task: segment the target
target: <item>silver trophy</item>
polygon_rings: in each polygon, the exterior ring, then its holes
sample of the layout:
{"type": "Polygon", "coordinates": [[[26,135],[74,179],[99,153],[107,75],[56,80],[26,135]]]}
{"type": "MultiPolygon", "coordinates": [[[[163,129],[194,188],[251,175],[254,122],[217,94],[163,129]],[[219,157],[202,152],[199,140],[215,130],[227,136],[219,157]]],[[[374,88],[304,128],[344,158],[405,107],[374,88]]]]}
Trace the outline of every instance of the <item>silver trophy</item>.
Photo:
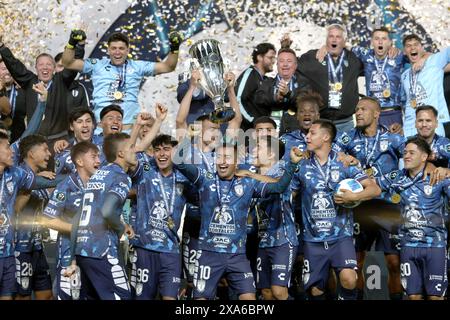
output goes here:
{"type": "Polygon", "coordinates": [[[192,58],[191,63],[191,69],[199,69],[201,76],[199,83],[200,86],[213,101],[215,109],[210,115],[210,121],[217,123],[224,123],[229,121],[234,118],[235,114],[233,108],[225,106],[224,99],[224,94],[227,87],[227,83],[224,78],[224,65],[219,46],[219,41],[212,39],[205,39],[197,42],[192,45],[189,51],[192,58]]]}

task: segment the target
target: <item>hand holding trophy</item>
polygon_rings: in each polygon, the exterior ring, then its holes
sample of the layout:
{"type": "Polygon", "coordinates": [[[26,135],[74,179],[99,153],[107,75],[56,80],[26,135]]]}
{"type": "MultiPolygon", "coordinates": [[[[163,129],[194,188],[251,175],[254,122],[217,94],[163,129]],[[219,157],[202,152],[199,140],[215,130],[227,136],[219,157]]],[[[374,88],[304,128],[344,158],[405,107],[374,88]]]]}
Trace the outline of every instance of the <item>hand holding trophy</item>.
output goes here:
{"type": "Polygon", "coordinates": [[[191,66],[191,70],[198,70],[201,74],[198,84],[213,101],[215,109],[210,115],[210,120],[216,123],[225,123],[234,118],[235,114],[233,108],[225,106],[224,99],[224,93],[227,88],[229,79],[225,80],[224,73],[224,64],[219,46],[219,41],[212,39],[204,39],[193,44],[189,51],[192,58],[191,66]]]}

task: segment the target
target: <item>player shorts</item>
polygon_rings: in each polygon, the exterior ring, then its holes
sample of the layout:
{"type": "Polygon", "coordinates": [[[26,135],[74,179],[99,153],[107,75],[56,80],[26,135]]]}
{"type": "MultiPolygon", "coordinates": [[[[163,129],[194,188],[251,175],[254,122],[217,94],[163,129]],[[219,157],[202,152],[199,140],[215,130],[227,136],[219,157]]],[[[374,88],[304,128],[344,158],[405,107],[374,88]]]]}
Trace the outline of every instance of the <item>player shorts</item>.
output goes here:
{"type": "Polygon", "coordinates": [[[194,276],[194,299],[202,298],[211,299],[215,299],[218,283],[222,277],[226,277],[228,284],[232,291],[238,295],[249,293],[255,293],[255,286],[253,274],[250,265],[250,263],[245,254],[219,253],[210,251],[198,250],[196,270],[194,276]]]}
{"type": "Polygon", "coordinates": [[[80,282],[77,287],[72,286],[72,282],[75,281],[68,277],[65,277],[64,274],[66,268],[60,266],[56,269],[55,280],[55,295],[57,300],[86,300],[83,296],[84,291],[80,289],[82,284],[81,283],[81,279],[76,279],[80,282]]]}
{"type": "Polygon", "coordinates": [[[180,254],[153,251],[135,247],[135,256],[131,260],[133,264],[131,276],[132,297],[136,300],[152,300],[156,298],[159,289],[160,297],[171,297],[177,299],[181,282],[180,276],[182,272],[181,259],[180,254]]]}
{"type": "Polygon", "coordinates": [[[289,244],[285,244],[277,247],[260,248],[258,249],[257,262],[257,266],[256,287],[259,289],[269,288],[273,285],[284,287],[289,287],[292,270],[296,257],[297,247],[289,244]]]}
{"type": "Polygon", "coordinates": [[[354,242],[356,252],[370,251],[375,241],[375,250],[383,252],[386,254],[399,254],[400,246],[399,235],[391,233],[382,228],[380,224],[377,223],[377,219],[388,219],[393,215],[398,215],[400,218],[400,209],[398,205],[382,200],[377,199],[364,202],[361,205],[354,209],[354,242]]]}
{"type": "Polygon", "coordinates": [[[12,256],[0,258],[0,297],[14,296],[17,290],[16,282],[15,277],[15,271],[16,267],[15,262],[15,258],[12,256]]]}
{"type": "Polygon", "coordinates": [[[305,290],[307,290],[312,287],[316,287],[322,290],[325,288],[328,280],[330,266],[333,267],[338,273],[343,269],[357,269],[356,254],[352,239],[353,238],[347,237],[345,238],[328,242],[304,242],[304,255],[303,278],[305,290]]]}
{"type": "Polygon", "coordinates": [[[118,259],[110,255],[106,255],[101,258],[95,258],[80,256],[76,256],[76,261],[81,270],[81,295],[89,300],[129,300],[131,297],[130,289],[124,268],[121,266],[118,259]]]}
{"type": "Polygon", "coordinates": [[[446,248],[433,248],[411,247],[402,247],[400,255],[400,260],[401,282],[403,287],[408,295],[421,295],[424,291],[427,296],[444,296],[448,285],[447,272],[446,248]]]}
{"type": "Polygon", "coordinates": [[[182,264],[183,268],[184,276],[188,283],[192,283],[195,270],[196,256],[197,258],[198,242],[199,244],[198,238],[191,237],[186,231],[183,235],[182,250],[183,257],[182,264]]]}
{"type": "Polygon", "coordinates": [[[47,261],[43,250],[37,250],[39,251],[25,252],[15,252],[16,272],[17,294],[24,296],[30,296],[33,291],[39,291],[52,290],[52,284],[47,261]]]}

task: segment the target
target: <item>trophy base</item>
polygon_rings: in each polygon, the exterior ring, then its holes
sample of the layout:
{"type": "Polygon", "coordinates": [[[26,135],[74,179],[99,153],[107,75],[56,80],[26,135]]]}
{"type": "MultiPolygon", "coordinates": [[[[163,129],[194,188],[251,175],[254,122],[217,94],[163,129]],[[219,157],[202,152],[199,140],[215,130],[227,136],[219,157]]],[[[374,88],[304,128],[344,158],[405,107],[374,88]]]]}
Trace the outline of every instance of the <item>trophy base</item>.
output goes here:
{"type": "Polygon", "coordinates": [[[235,117],[235,113],[232,107],[219,107],[214,110],[214,111],[210,113],[210,121],[211,121],[215,123],[225,123],[231,120],[235,117]]]}

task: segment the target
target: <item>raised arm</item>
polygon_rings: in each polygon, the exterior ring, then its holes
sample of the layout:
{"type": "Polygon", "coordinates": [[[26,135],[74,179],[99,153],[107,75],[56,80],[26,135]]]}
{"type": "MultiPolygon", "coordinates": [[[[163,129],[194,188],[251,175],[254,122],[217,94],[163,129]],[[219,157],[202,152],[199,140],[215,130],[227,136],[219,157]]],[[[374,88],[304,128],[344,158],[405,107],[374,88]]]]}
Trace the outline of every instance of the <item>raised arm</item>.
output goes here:
{"type": "Polygon", "coordinates": [[[32,84],[32,83],[37,77],[32,71],[28,70],[24,64],[20,60],[16,59],[12,52],[4,44],[2,40],[2,36],[0,34],[0,55],[2,59],[10,73],[12,77],[22,88],[26,88],[32,84]]]}
{"type": "Polygon", "coordinates": [[[169,35],[170,47],[170,52],[165,61],[161,62],[157,62],[155,65],[155,75],[159,74],[168,73],[174,71],[178,62],[179,48],[183,40],[183,36],[178,32],[173,32],[169,35]]]}
{"type": "Polygon", "coordinates": [[[225,76],[225,80],[227,81],[228,85],[227,89],[230,106],[234,109],[235,113],[235,117],[229,121],[227,129],[227,136],[231,135],[232,136],[238,136],[236,131],[240,128],[242,121],[242,116],[239,105],[236,95],[235,90],[235,76],[233,72],[228,72],[225,76]]]}
{"type": "Polygon", "coordinates": [[[75,59],[75,48],[78,43],[86,39],[86,35],[84,31],[79,29],[75,29],[71,31],[70,37],[68,43],[65,48],[62,58],[62,62],[65,68],[78,71],[82,71],[84,66],[84,61],[81,59],[75,59]]]}
{"type": "Polygon", "coordinates": [[[194,92],[198,85],[201,75],[198,70],[192,70],[191,77],[189,84],[189,87],[180,104],[179,110],[178,110],[176,118],[176,127],[177,135],[176,137],[179,142],[186,134],[186,131],[188,127],[187,120],[194,92]]]}
{"type": "Polygon", "coordinates": [[[38,103],[35,111],[33,115],[28,124],[26,129],[21,136],[20,139],[22,139],[28,136],[36,133],[39,129],[40,125],[42,121],[42,118],[45,112],[47,96],[48,96],[48,91],[42,81],[38,83],[33,85],[32,87],[35,92],[38,93],[38,103]]]}
{"type": "Polygon", "coordinates": [[[151,143],[158,134],[160,130],[161,125],[166,118],[168,113],[168,109],[163,105],[159,103],[156,103],[155,108],[155,113],[156,117],[154,122],[150,130],[147,134],[136,146],[136,151],[144,151],[148,149],[150,147],[151,143]]]}

